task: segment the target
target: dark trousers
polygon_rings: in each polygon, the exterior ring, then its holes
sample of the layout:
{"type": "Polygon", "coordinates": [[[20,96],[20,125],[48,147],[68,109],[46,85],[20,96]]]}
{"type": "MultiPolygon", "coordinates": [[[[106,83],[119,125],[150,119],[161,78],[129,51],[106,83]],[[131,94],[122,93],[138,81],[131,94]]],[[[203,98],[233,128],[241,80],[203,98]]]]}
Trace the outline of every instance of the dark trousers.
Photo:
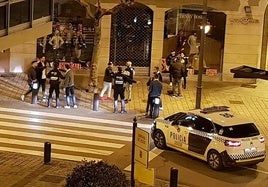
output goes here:
{"type": "Polygon", "coordinates": [[[32,83],[28,83],[29,87],[29,89],[25,94],[24,93],[25,97],[33,91],[33,84],[32,83]]]}
{"type": "Polygon", "coordinates": [[[123,100],[125,99],[125,93],[124,95],[125,88],[123,87],[115,87],[114,90],[114,100],[118,100],[118,96],[120,96],[120,99],[123,100]]]}
{"type": "Polygon", "coordinates": [[[149,116],[153,117],[152,116],[153,109],[154,103],[154,99],[156,98],[160,98],[157,96],[153,97],[148,97],[148,102],[150,105],[150,111],[149,116]]]}
{"type": "Polygon", "coordinates": [[[52,98],[52,95],[55,90],[56,98],[59,98],[59,92],[60,94],[59,87],[59,83],[57,84],[51,84],[49,90],[49,98],[52,98]]]}
{"type": "Polygon", "coordinates": [[[39,82],[38,89],[38,93],[40,88],[41,87],[43,95],[45,93],[46,83],[46,79],[42,79],[37,81],[39,82]]]}

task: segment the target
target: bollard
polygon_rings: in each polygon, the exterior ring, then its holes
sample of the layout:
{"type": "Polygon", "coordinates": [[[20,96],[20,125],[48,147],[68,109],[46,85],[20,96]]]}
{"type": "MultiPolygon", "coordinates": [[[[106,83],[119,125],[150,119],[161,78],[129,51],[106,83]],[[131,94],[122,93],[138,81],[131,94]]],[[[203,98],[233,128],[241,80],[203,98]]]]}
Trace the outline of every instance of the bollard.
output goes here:
{"type": "Polygon", "coordinates": [[[178,181],[178,169],[172,168],[170,170],[170,187],[177,187],[178,181]]]}
{"type": "Polygon", "coordinates": [[[37,103],[38,91],[38,83],[36,82],[34,82],[32,86],[32,93],[31,104],[36,104],[37,103]]]}
{"type": "Polygon", "coordinates": [[[44,164],[49,164],[51,160],[51,143],[49,142],[45,142],[44,145],[44,164]]]}
{"type": "Polygon", "coordinates": [[[99,94],[98,93],[94,93],[93,102],[93,111],[98,111],[99,107],[99,94]]]}

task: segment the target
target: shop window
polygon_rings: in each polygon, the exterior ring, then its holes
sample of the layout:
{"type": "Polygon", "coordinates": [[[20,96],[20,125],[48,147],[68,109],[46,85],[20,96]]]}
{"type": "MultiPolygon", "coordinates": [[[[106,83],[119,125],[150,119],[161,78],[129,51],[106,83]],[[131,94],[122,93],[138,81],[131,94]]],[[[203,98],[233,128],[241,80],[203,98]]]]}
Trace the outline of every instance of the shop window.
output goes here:
{"type": "Polygon", "coordinates": [[[0,30],[2,30],[6,28],[6,21],[5,23],[6,17],[6,6],[2,6],[1,8],[0,6],[0,30]]]}
{"type": "Polygon", "coordinates": [[[52,4],[51,0],[35,0],[34,3],[34,19],[37,19],[48,16],[50,15],[50,11],[52,7],[51,4],[52,4]]]}
{"type": "Polygon", "coordinates": [[[10,7],[10,25],[11,27],[14,26],[24,23],[29,22],[30,20],[30,0],[26,0],[21,2],[11,4],[10,7]]]}

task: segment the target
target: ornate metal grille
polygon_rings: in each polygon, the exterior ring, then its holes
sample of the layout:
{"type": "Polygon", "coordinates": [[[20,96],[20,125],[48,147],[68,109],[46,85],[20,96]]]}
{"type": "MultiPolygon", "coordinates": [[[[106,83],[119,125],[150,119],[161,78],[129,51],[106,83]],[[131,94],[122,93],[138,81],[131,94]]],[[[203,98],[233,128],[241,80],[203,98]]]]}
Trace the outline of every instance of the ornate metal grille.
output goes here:
{"type": "Polygon", "coordinates": [[[139,3],[135,3],[122,9],[112,16],[111,34],[110,49],[110,61],[115,63],[117,65],[125,65],[126,61],[131,61],[133,66],[143,67],[147,67],[150,65],[151,57],[151,52],[153,17],[153,11],[149,8],[139,3]]]}

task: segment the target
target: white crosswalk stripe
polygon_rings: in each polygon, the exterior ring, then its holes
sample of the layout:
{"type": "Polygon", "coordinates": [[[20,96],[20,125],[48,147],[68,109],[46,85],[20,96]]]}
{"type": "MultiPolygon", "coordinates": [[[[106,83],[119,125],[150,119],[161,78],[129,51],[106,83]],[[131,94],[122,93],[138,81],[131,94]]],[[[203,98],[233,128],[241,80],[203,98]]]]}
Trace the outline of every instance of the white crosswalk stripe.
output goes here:
{"type": "MultiPolygon", "coordinates": [[[[85,117],[77,116],[74,117],[69,115],[25,110],[0,108],[0,150],[14,152],[43,156],[44,154],[44,142],[51,142],[52,152],[52,157],[56,158],[80,161],[84,159],[89,160],[100,160],[112,154],[116,151],[123,147],[132,140],[132,123],[110,120],[97,119],[85,117]]],[[[138,124],[142,127],[148,128],[148,124],[138,124]]]]}

